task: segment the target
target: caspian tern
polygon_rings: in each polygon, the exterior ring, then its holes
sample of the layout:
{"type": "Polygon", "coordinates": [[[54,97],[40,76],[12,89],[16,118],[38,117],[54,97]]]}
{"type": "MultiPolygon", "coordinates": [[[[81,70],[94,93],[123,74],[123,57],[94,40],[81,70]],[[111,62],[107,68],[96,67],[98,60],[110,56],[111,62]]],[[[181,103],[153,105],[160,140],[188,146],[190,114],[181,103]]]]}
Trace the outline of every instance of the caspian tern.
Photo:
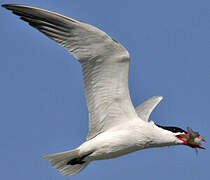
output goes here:
{"type": "Polygon", "coordinates": [[[206,140],[197,133],[188,128],[188,132],[177,127],[161,126],[156,124],[152,121],[148,122],[150,114],[163,98],[160,96],[155,96],[151,98],[135,108],[131,102],[128,85],[129,59],[129,52],[118,42],[99,29],[93,26],[76,20],[54,12],[34,7],[23,5],[10,5],[4,4],[3,7],[11,11],[22,19],[41,32],[67,49],[81,64],[84,78],[89,115],[89,132],[87,137],[87,141],[82,144],[77,148],[73,150],[65,152],[43,156],[47,160],[64,175],[72,176],[78,173],[88,165],[92,161],[118,157],[126,154],[147,148],[167,146],[178,145],[186,145],[193,148],[203,148],[199,142],[206,140]]]}

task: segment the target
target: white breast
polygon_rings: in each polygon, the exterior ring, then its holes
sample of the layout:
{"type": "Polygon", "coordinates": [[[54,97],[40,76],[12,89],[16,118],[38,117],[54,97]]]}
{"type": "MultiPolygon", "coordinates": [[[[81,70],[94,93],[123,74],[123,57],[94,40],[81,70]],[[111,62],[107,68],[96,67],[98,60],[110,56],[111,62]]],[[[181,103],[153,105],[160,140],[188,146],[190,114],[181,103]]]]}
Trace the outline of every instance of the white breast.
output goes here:
{"type": "MultiPolygon", "coordinates": [[[[141,129],[139,134],[139,128],[145,128],[144,127],[140,122],[139,124],[141,124],[138,128],[138,123],[134,125],[136,126],[130,125],[134,127],[129,127],[110,130],[100,134],[94,138],[84,143],[79,147],[81,156],[82,155],[87,154],[91,152],[93,153],[85,160],[92,160],[107,159],[116,157],[130,153],[145,148],[145,145],[147,140],[145,134],[141,129]]],[[[147,123],[146,121],[145,124],[147,123]]]]}

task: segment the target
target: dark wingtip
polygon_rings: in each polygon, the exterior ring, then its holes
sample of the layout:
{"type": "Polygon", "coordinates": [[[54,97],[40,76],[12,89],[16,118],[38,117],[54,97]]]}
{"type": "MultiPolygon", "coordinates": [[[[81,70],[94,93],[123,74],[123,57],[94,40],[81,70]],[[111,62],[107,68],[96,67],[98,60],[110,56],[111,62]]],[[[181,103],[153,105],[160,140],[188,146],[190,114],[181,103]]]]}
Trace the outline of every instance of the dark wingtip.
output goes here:
{"type": "Polygon", "coordinates": [[[1,6],[7,9],[11,6],[14,6],[11,4],[5,4],[1,5],[1,6]]]}
{"type": "Polygon", "coordinates": [[[8,5],[9,4],[5,4],[1,5],[2,7],[6,8],[8,5]]]}
{"type": "Polygon", "coordinates": [[[5,7],[9,5],[10,4],[3,4],[0,6],[5,7]]]}
{"type": "Polygon", "coordinates": [[[13,10],[15,7],[20,6],[22,5],[20,4],[3,4],[1,5],[4,9],[5,8],[9,10],[13,10]]]}
{"type": "Polygon", "coordinates": [[[1,5],[2,7],[8,10],[12,10],[12,6],[14,6],[14,4],[5,4],[1,5]]]}

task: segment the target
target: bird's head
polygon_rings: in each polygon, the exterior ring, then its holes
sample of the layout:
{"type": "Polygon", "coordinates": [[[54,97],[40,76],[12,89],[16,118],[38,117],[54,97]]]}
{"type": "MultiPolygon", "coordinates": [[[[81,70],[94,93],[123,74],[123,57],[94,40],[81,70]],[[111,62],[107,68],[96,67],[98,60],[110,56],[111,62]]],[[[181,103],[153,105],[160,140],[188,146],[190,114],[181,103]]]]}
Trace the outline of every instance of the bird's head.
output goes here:
{"type": "Polygon", "coordinates": [[[188,127],[186,131],[182,129],[177,127],[167,126],[162,126],[158,125],[158,127],[159,127],[172,132],[177,140],[177,144],[181,144],[186,145],[192,148],[196,148],[205,149],[201,144],[201,142],[203,142],[207,143],[207,141],[203,138],[205,137],[200,136],[200,134],[199,133],[192,130],[192,129],[188,127]]]}

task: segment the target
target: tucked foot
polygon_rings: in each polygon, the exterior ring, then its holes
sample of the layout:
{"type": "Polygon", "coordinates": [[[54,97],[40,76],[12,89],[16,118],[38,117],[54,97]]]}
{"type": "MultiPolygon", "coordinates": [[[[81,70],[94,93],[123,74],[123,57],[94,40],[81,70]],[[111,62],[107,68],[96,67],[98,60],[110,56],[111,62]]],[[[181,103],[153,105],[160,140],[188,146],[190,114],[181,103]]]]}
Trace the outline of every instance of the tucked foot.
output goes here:
{"type": "Polygon", "coordinates": [[[81,157],[72,159],[73,160],[68,161],[66,165],[72,165],[81,164],[85,163],[84,158],[91,154],[92,154],[92,152],[90,153],[85,155],[81,157]]]}

